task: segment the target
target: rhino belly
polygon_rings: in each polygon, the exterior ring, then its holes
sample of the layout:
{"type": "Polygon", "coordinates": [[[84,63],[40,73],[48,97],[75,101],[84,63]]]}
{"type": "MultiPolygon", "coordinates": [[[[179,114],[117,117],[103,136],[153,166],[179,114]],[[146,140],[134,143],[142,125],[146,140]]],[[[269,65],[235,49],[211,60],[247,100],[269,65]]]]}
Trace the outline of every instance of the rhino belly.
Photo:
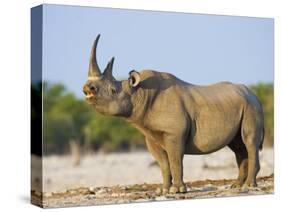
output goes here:
{"type": "Polygon", "coordinates": [[[189,135],[187,139],[185,151],[186,154],[206,154],[214,152],[228,145],[240,130],[240,123],[241,119],[238,114],[232,116],[228,114],[225,115],[213,113],[211,119],[207,117],[201,117],[195,120],[192,125],[190,130],[191,130],[189,135]]]}

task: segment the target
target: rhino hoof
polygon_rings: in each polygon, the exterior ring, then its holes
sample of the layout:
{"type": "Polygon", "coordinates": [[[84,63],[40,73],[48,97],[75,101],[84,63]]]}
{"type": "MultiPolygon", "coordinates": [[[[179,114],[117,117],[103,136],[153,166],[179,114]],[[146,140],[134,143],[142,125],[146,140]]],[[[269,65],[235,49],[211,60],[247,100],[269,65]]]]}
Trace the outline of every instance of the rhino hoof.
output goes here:
{"type": "Polygon", "coordinates": [[[165,188],[163,188],[162,194],[164,195],[169,193],[169,189],[165,188]]]}
{"type": "Polygon", "coordinates": [[[253,182],[249,183],[244,183],[243,187],[242,185],[242,190],[257,190],[257,183],[256,182],[253,182]]]}
{"type": "Polygon", "coordinates": [[[156,194],[159,195],[163,194],[162,193],[162,191],[161,187],[158,187],[156,190],[156,194]]]}
{"type": "Polygon", "coordinates": [[[185,193],[186,192],[186,188],[184,185],[179,187],[174,186],[170,187],[169,193],[173,194],[178,193],[185,193]]]}
{"type": "Polygon", "coordinates": [[[187,191],[185,186],[181,186],[179,189],[180,194],[181,193],[185,193],[187,191]]]}
{"type": "Polygon", "coordinates": [[[169,193],[174,194],[179,192],[179,189],[177,187],[173,186],[171,188],[170,186],[169,193]]]}
{"type": "Polygon", "coordinates": [[[234,183],[229,187],[232,189],[234,189],[241,188],[242,184],[240,182],[236,182],[234,183]]]}
{"type": "Polygon", "coordinates": [[[164,195],[168,193],[169,193],[169,189],[168,188],[164,188],[158,187],[156,190],[156,194],[159,195],[163,194],[164,195]]]}

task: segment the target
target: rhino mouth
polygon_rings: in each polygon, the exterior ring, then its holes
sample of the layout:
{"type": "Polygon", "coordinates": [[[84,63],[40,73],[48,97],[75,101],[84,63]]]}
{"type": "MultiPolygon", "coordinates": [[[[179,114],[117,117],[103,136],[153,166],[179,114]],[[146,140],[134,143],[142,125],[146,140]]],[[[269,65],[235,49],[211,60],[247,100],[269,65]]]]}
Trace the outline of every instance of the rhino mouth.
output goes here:
{"type": "Polygon", "coordinates": [[[92,92],[85,92],[85,98],[88,104],[92,105],[96,105],[96,98],[92,92]]]}
{"type": "Polygon", "coordinates": [[[89,92],[87,93],[86,94],[86,98],[87,100],[91,100],[94,96],[93,93],[89,92]]]}

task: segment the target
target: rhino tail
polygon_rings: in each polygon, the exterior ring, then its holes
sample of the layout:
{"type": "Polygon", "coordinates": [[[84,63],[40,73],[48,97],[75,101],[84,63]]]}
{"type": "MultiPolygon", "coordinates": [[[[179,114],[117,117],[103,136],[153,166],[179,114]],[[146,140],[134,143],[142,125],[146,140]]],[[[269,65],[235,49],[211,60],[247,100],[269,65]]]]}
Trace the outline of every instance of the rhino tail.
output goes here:
{"type": "Polygon", "coordinates": [[[263,147],[264,140],[265,134],[265,130],[263,126],[263,130],[261,138],[261,142],[259,146],[259,150],[261,151],[263,147]]]}

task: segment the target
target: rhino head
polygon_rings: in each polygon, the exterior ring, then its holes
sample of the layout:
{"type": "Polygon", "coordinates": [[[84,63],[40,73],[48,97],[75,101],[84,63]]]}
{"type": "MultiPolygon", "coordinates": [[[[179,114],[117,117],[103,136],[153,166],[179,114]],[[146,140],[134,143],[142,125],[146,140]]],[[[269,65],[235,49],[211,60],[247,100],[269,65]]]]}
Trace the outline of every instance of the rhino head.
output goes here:
{"type": "Polygon", "coordinates": [[[100,36],[99,34],[94,42],[91,53],[89,64],[88,77],[87,81],[83,87],[83,91],[86,96],[86,99],[89,104],[93,106],[96,111],[105,115],[121,116],[125,117],[129,117],[131,114],[133,109],[133,105],[131,100],[131,96],[134,91],[138,85],[140,81],[140,77],[138,72],[134,71],[130,71],[130,76],[128,80],[120,81],[117,80],[113,77],[112,72],[114,60],[114,57],[109,61],[106,67],[102,73],[97,63],[96,52],[97,46],[100,36]]]}

